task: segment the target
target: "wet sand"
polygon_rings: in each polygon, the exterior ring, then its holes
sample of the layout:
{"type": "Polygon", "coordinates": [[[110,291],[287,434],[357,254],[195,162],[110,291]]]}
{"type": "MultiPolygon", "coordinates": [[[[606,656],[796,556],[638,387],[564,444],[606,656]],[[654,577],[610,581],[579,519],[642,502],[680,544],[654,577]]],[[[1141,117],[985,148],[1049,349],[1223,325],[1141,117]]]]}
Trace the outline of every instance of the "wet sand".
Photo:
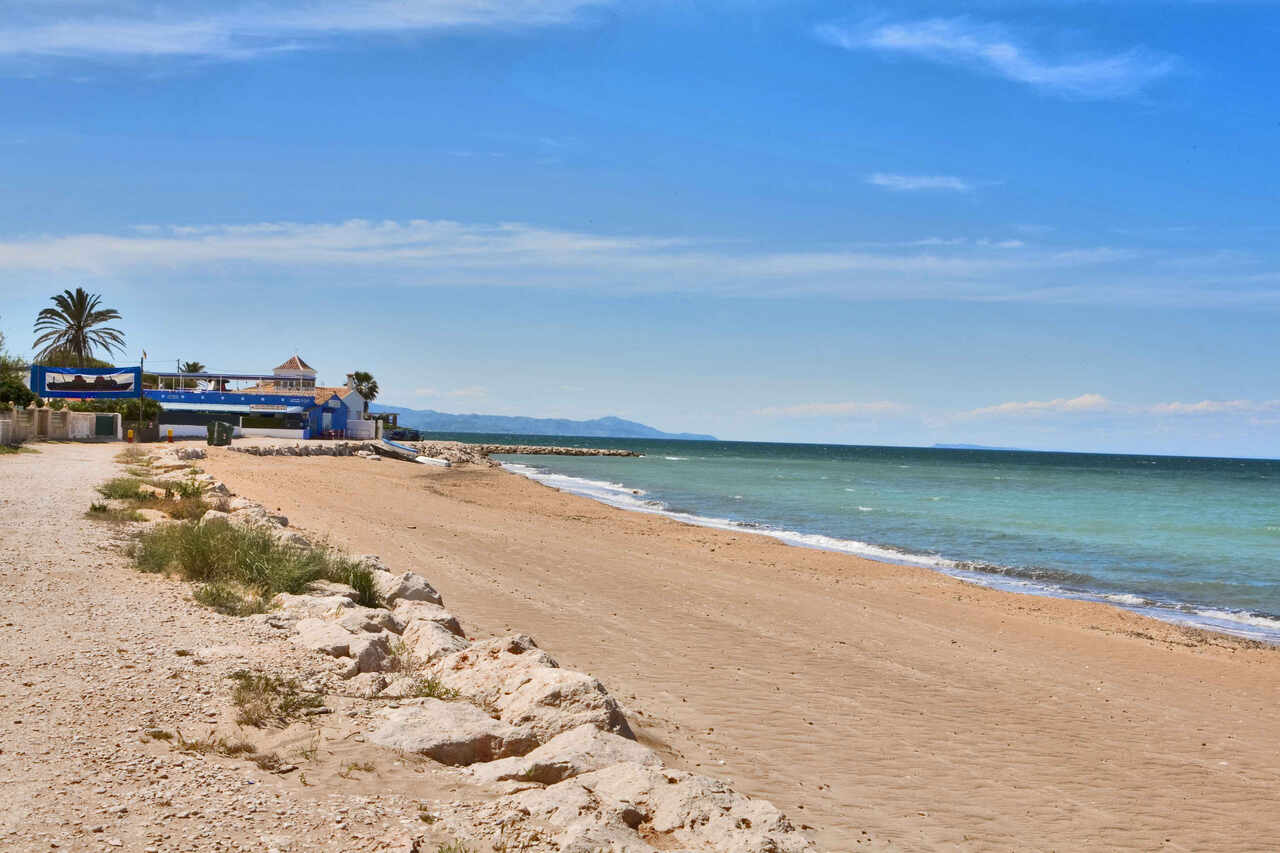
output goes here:
{"type": "Polygon", "coordinates": [[[922,569],[789,546],[766,537],[689,526],[664,518],[616,510],[497,470],[468,466],[449,469],[349,458],[254,457],[212,448],[204,467],[237,492],[280,509],[296,525],[357,553],[372,553],[429,577],[474,636],[529,632],[566,666],[592,672],[623,702],[641,739],[664,749],[672,763],[732,781],[737,790],[771,799],[829,850],[1280,850],[1280,650],[1178,627],[1099,604],[1032,597],[984,589],[922,569]]]}

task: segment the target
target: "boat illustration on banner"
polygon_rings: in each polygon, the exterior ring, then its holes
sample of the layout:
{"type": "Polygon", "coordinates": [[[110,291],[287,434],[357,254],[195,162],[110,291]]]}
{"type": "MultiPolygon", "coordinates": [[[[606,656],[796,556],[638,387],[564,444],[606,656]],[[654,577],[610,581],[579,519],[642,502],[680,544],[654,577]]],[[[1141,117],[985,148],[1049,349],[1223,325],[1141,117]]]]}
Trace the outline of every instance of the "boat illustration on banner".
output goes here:
{"type": "Polygon", "coordinates": [[[130,391],[135,387],[133,374],[125,372],[94,377],[90,379],[78,374],[46,374],[46,387],[48,391],[62,393],[79,391],[90,392],[117,392],[130,391]]]}

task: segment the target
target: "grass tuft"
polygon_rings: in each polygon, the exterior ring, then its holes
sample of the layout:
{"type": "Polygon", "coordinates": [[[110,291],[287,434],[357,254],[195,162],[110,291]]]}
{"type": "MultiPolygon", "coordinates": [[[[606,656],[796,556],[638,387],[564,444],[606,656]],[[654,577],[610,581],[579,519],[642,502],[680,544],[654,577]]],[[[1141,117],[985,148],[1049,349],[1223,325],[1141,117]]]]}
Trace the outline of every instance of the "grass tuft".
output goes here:
{"type": "Polygon", "coordinates": [[[403,640],[396,640],[391,647],[390,669],[413,679],[412,689],[407,693],[406,698],[433,698],[448,701],[455,700],[461,695],[457,690],[446,686],[436,678],[424,675],[422,662],[415,657],[403,640]]]}
{"type": "Polygon", "coordinates": [[[345,558],[336,559],[328,577],[329,580],[348,585],[355,589],[358,595],[357,603],[365,607],[380,607],[384,604],[382,597],[377,590],[372,572],[368,569],[355,562],[345,558]]]}
{"type": "Polygon", "coordinates": [[[149,497],[154,497],[147,493],[142,491],[143,484],[141,480],[133,477],[121,477],[111,479],[97,487],[97,491],[104,497],[109,499],[132,500],[145,500],[149,497]]]}
{"type": "Polygon", "coordinates": [[[140,522],[145,519],[132,508],[115,509],[102,502],[93,502],[86,514],[88,518],[95,520],[121,524],[132,522],[140,522]]]}
{"type": "Polygon", "coordinates": [[[24,453],[39,453],[37,450],[20,445],[0,444],[0,455],[4,455],[24,453]]]}
{"type": "Polygon", "coordinates": [[[259,595],[233,583],[220,581],[199,586],[192,595],[195,601],[225,615],[241,617],[265,612],[268,602],[259,595]]]}
{"type": "Polygon", "coordinates": [[[241,615],[264,611],[272,596],[281,592],[299,594],[313,581],[330,580],[347,583],[353,580],[362,582],[358,574],[366,571],[350,560],[329,550],[281,543],[269,529],[232,525],[220,520],[203,525],[190,521],[157,527],[140,537],[133,554],[137,567],[143,572],[175,574],[187,580],[202,584],[195,594],[198,601],[226,613],[241,615]]]}
{"type": "Polygon", "coordinates": [[[323,706],[323,697],[302,692],[296,679],[287,679],[264,673],[256,673],[241,669],[229,677],[237,683],[232,694],[232,701],[239,710],[237,723],[259,727],[269,722],[288,723],[291,719],[301,716],[305,709],[323,706]]]}
{"type": "Polygon", "coordinates": [[[186,741],[179,730],[176,735],[175,749],[185,752],[205,755],[213,754],[231,757],[243,757],[252,762],[262,769],[269,772],[279,772],[288,766],[274,753],[260,753],[247,741],[229,741],[224,737],[211,737],[186,741]]]}

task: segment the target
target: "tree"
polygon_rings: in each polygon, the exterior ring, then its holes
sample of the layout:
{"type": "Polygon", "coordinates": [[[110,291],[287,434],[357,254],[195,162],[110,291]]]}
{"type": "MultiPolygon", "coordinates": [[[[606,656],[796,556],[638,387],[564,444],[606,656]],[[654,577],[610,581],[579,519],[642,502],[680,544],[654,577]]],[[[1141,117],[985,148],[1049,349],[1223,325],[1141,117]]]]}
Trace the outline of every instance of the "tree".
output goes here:
{"type": "MultiPolygon", "coordinates": [[[[188,361],[179,363],[179,372],[184,373],[202,373],[206,371],[206,366],[202,363],[198,361],[188,361]]],[[[186,380],[183,380],[183,388],[196,387],[196,385],[188,385],[186,380]]]]}
{"type": "Polygon", "coordinates": [[[377,396],[379,391],[378,382],[369,372],[357,371],[352,374],[352,387],[364,400],[364,413],[367,414],[369,405],[377,396]]]}
{"type": "Polygon", "coordinates": [[[34,328],[38,335],[33,345],[37,359],[44,359],[56,354],[75,360],[74,366],[84,367],[86,361],[94,357],[94,351],[100,348],[110,355],[113,351],[124,350],[124,336],[120,330],[103,324],[121,318],[119,312],[113,309],[101,308],[101,296],[89,293],[78,287],[74,292],[67,290],[50,298],[56,307],[42,309],[39,313],[34,328]]]}

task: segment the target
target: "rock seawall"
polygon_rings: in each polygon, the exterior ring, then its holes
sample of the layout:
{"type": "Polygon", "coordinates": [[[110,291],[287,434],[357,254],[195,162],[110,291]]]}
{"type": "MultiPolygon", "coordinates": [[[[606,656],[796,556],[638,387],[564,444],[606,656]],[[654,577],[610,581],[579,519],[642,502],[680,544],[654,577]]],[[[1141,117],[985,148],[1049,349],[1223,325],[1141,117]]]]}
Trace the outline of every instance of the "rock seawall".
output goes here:
{"type": "MultiPolygon", "coordinates": [[[[489,457],[496,454],[637,457],[643,455],[632,450],[554,446],[486,444],[471,444],[453,441],[403,442],[423,456],[444,460],[452,464],[472,464],[494,467],[499,465],[489,457]]],[[[375,441],[313,441],[289,443],[263,442],[255,443],[250,439],[238,439],[228,448],[235,452],[261,456],[360,456],[368,458],[375,456],[389,455],[387,446],[375,441]]]]}

